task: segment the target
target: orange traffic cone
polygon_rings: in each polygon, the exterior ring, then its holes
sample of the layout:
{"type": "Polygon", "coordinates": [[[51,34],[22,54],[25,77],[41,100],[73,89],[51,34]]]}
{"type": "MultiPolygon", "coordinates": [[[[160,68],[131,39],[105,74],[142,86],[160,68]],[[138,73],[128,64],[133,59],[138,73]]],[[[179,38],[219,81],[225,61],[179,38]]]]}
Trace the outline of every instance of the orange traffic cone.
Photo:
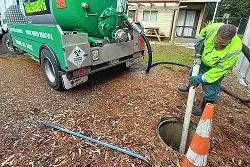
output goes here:
{"type": "Polygon", "coordinates": [[[204,111],[197,127],[196,132],[193,137],[191,143],[187,152],[186,155],[185,159],[183,160],[182,167],[203,167],[207,165],[207,161],[210,144],[210,137],[212,124],[212,120],[214,108],[214,105],[209,103],[207,104],[206,105],[204,111]]]}

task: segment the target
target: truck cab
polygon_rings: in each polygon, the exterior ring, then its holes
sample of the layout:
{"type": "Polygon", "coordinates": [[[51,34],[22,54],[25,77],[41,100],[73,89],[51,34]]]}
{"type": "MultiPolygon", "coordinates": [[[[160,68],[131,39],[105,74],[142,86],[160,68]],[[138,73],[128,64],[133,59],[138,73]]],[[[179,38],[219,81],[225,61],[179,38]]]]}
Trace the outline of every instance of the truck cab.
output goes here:
{"type": "Polygon", "coordinates": [[[13,5],[17,5],[19,4],[19,0],[0,0],[0,35],[1,39],[2,37],[6,32],[7,34],[8,28],[8,27],[6,23],[5,14],[6,9],[10,6],[13,5]]]}

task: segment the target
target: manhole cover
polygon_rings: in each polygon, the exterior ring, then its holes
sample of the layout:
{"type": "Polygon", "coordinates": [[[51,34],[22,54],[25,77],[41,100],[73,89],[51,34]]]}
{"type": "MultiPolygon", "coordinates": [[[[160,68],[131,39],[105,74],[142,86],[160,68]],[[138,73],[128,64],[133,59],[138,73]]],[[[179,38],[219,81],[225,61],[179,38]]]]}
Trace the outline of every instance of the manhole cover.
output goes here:
{"type": "MultiPolygon", "coordinates": [[[[181,139],[182,134],[183,122],[182,122],[175,118],[169,118],[171,119],[167,119],[160,122],[157,127],[157,132],[158,136],[162,139],[163,142],[176,151],[180,152],[179,151],[179,150],[181,139]]],[[[197,125],[191,122],[190,123],[189,131],[188,135],[186,147],[185,152],[185,154],[191,142],[192,138],[192,137],[195,133],[195,132],[197,125]]]]}

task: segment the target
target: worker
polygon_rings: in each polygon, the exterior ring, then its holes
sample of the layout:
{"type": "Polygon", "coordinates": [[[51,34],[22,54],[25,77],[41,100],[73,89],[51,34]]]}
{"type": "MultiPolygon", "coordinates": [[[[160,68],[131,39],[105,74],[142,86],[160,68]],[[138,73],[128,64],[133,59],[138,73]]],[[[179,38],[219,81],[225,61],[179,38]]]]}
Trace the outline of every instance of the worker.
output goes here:
{"type": "Polygon", "coordinates": [[[195,116],[201,116],[204,109],[206,103],[213,103],[218,100],[220,91],[221,83],[224,77],[228,74],[229,70],[233,67],[237,60],[241,52],[242,46],[242,41],[236,33],[237,29],[234,25],[229,24],[217,23],[212,23],[207,25],[204,29],[202,29],[195,42],[195,48],[202,48],[198,45],[204,45],[201,53],[201,64],[199,74],[198,76],[191,76],[192,69],[189,73],[189,84],[180,84],[177,89],[182,92],[188,92],[190,86],[194,86],[195,88],[201,84],[203,89],[203,99],[202,103],[200,107],[194,107],[191,113],[195,116]]]}

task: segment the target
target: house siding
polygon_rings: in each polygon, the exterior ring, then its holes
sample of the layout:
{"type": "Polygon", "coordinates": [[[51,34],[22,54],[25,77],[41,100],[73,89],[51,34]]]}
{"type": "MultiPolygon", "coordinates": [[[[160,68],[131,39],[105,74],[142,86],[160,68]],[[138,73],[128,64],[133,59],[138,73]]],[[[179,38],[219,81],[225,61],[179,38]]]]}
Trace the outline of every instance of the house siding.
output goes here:
{"type": "Polygon", "coordinates": [[[215,5],[217,3],[214,3],[221,0],[182,0],[178,1],[164,0],[155,1],[151,0],[129,0],[129,10],[135,10],[135,18],[136,20],[141,22],[145,28],[149,28],[154,27],[159,28],[159,30],[160,34],[166,36],[166,37],[171,39],[171,42],[176,36],[176,25],[173,25],[174,19],[178,19],[178,9],[180,6],[180,10],[196,10],[198,15],[197,16],[196,21],[194,25],[195,31],[191,38],[193,38],[197,36],[200,30],[203,26],[209,16],[209,14],[213,16],[214,11],[210,7],[215,5]],[[143,11],[146,11],[144,10],[148,11],[150,10],[154,11],[158,11],[157,22],[151,22],[143,21],[143,11]],[[176,12],[176,17],[175,15],[176,12]]]}
{"type": "Polygon", "coordinates": [[[153,7],[148,6],[132,7],[130,7],[130,10],[134,10],[136,9],[137,16],[137,20],[141,22],[145,28],[148,28],[155,27],[159,28],[159,32],[168,38],[170,38],[171,35],[172,25],[174,14],[174,10],[177,4],[178,3],[169,3],[164,6],[164,4],[157,4],[157,6],[151,6],[153,7]],[[157,22],[151,22],[143,21],[143,12],[146,11],[151,11],[158,11],[157,20],[157,22]]]}
{"type": "Polygon", "coordinates": [[[138,20],[141,21],[145,28],[146,27],[155,27],[159,28],[159,32],[164,34],[166,37],[170,37],[171,30],[173,17],[174,12],[169,10],[165,10],[163,9],[159,10],[155,9],[154,11],[158,11],[157,20],[157,22],[149,22],[143,21],[143,11],[145,10],[138,11],[138,20]]]}

